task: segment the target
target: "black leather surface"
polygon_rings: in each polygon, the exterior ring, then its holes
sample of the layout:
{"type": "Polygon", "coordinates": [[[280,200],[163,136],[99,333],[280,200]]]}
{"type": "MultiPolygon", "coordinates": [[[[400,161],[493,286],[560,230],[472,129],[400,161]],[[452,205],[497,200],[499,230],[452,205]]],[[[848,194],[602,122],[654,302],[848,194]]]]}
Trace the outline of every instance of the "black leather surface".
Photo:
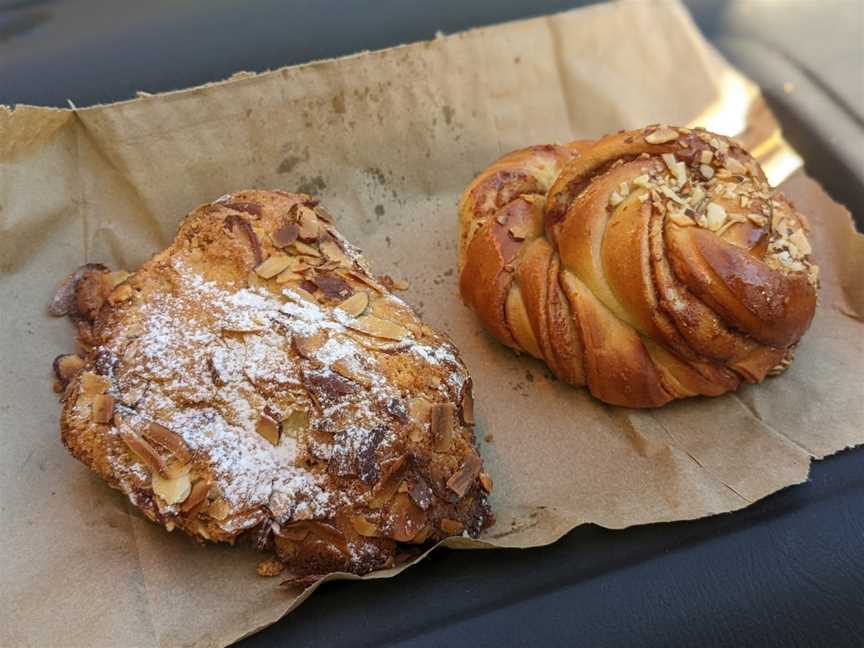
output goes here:
{"type": "MultiPolygon", "coordinates": [[[[289,618],[240,643],[245,646],[465,645],[706,646],[864,646],[864,450],[853,450],[814,464],[810,481],[770,497],[743,511],[693,522],[646,526],[615,532],[593,527],[578,528],[554,546],[527,551],[441,552],[397,578],[385,581],[327,584],[289,618]]],[[[583,2],[512,0],[416,2],[408,0],[306,0],[239,3],[228,0],[154,0],[128,3],[105,0],[0,0],[0,103],[86,104],[129,98],[136,90],[163,91],[223,78],[239,70],[257,70],[429,38],[439,29],[446,32],[564,9],[583,2]]],[[[861,0],[767,0],[755,1],[690,0],[688,4],[703,31],[736,65],[762,85],[789,138],[806,159],[808,170],[864,224],[864,11],[861,0]]]]}

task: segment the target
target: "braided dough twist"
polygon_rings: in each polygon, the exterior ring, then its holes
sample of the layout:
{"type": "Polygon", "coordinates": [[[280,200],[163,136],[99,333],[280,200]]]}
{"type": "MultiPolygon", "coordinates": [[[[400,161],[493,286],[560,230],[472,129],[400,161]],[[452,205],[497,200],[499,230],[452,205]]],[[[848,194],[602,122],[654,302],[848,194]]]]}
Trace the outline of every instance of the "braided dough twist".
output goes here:
{"type": "Polygon", "coordinates": [[[658,407],[674,399],[698,395],[715,396],[736,389],[741,382],[755,383],[788,365],[796,344],[809,326],[815,311],[818,270],[811,257],[807,221],[782,194],[772,191],[758,162],[733,140],[699,129],[654,126],[588,141],[530,147],[507,154],[488,167],[466,189],[460,201],[460,291],[466,303],[474,309],[490,332],[505,345],[543,360],[558,378],[573,385],[586,385],[594,396],[608,403],[632,407],[658,407]]]}

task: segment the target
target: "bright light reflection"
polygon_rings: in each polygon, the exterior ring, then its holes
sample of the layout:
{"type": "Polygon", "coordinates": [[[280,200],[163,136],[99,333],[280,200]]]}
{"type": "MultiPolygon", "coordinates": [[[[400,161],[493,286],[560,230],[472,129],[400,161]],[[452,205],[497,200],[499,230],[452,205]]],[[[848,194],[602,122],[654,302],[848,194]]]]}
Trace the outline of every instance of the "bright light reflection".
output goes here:
{"type": "Polygon", "coordinates": [[[701,114],[690,122],[692,126],[701,126],[710,131],[733,137],[744,131],[747,125],[747,117],[752,101],[758,94],[758,90],[741,76],[729,71],[724,71],[719,82],[719,98],[714,102],[701,114]]]}
{"type": "MultiPolygon", "coordinates": [[[[719,98],[697,117],[690,122],[690,126],[701,126],[711,131],[732,137],[738,136],[746,130],[748,116],[752,105],[759,95],[757,87],[738,74],[731,71],[725,71],[719,82],[719,98]]],[[[775,129],[765,140],[757,143],[750,143],[752,155],[759,160],[771,185],[777,186],[803,165],[803,159],[787,144],[779,130],[775,129]]]]}

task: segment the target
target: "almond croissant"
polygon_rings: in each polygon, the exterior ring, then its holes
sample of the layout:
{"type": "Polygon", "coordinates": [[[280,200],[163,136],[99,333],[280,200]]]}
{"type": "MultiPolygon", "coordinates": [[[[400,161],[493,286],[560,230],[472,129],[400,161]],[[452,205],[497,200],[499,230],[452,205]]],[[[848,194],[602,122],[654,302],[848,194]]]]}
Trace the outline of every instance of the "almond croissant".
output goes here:
{"type": "Polygon", "coordinates": [[[51,307],[52,314],[72,316],[78,326],[80,355],[60,356],[54,364],[63,393],[62,440],[70,452],[122,493],[149,518],[171,530],[176,527],[199,539],[233,543],[240,538],[275,551],[280,562],[263,562],[259,573],[274,575],[285,565],[296,578],[343,570],[361,573],[399,563],[419,545],[464,533],[475,536],[493,520],[486,497],[492,487],[474,443],[472,382],[457,350],[447,338],[431,329],[372,275],[362,256],[338,233],[326,211],[306,194],[250,190],[234,193],[196,208],[183,222],[173,243],[130,275],[90,263],[68,277],[51,307]]]}
{"type": "Polygon", "coordinates": [[[742,381],[755,383],[785,368],[814,315],[818,275],[807,236],[807,222],[782,195],[772,191],[759,164],[733,140],[699,129],[654,126],[588,141],[531,147],[507,154],[481,173],[464,192],[460,202],[460,292],[492,334],[505,345],[544,360],[558,378],[574,385],[586,385],[594,396],[610,404],[634,407],[658,407],[674,399],[697,395],[715,396],[736,389],[742,381]]]}

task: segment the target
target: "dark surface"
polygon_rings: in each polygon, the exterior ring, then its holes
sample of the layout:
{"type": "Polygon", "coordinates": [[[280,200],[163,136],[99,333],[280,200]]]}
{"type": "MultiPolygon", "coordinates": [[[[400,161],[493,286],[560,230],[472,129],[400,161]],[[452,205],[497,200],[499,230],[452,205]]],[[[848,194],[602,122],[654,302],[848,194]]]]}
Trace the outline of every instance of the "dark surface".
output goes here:
{"type": "Polygon", "coordinates": [[[693,522],[643,526],[617,532],[590,526],[578,528],[553,546],[531,550],[439,552],[394,579],[368,582],[338,582],[326,584],[288,618],[244,642],[243,646],[311,645],[336,646],[407,644],[414,646],[538,645],[647,646],[850,646],[864,643],[864,453],[852,450],[814,465],[810,482],[767,498],[742,511],[693,522]]]}
{"type": "MultiPolygon", "coordinates": [[[[864,450],[853,450],[814,464],[810,481],[765,499],[743,511],[693,522],[647,526],[614,532],[591,526],[579,528],[551,547],[523,551],[439,552],[394,580],[327,584],[286,619],[241,643],[245,646],[314,645],[339,646],[395,644],[427,645],[846,646],[864,646],[864,450]]],[[[242,4],[228,0],[122,2],[103,0],[0,0],[0,103],[66,104],[67,98],[80,105],[130,98],[136,90],[163,91],[224,78],[239,70],[259,70],[418,40],[481,25],[551,12],[586,3],[523,0],[419,2],[404,0],[258,2],[242,4]]],[[[688,1],[699,26],[728,58],[762,86],[788,137],[807,161],[807,170],[860,219],[864,214],[864,3],[859,0],[767,0],[748,2],[688,1]]]]}

